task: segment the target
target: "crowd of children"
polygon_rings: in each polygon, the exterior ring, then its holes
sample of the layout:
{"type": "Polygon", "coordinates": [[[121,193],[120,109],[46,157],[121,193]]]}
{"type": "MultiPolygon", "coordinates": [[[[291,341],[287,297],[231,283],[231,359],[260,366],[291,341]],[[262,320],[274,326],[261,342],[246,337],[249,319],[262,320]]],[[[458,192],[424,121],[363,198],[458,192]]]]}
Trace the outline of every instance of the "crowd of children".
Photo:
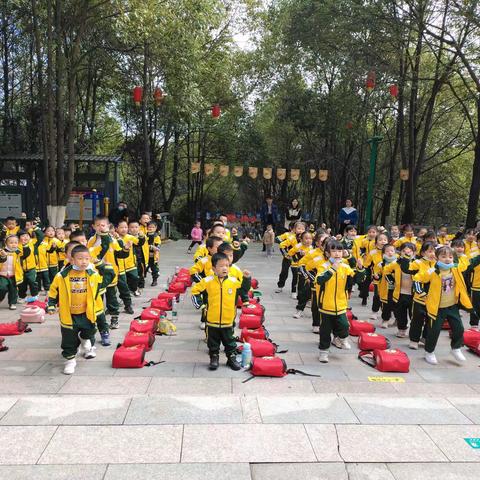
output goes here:
{"type": "Polygon", "coordinates": [[[152,286],[156,286],[159,273],[159,249],[161,242],[156,223],[146,214],[142,214],[139,221],[120,221],[117,226],[110,224],[107,217],[99,215],[93,220],[93,232],[89,236],[75,224],[70,224],[63,228],[40,227],[38,220],[27,219],[22,228],[12,216],[6,219],[1,229],[0,270],[0,302],[7,298],[9,308],[14,311],[18,304],[27,301],[35,301],[42,292],[48,296],[48,313],[59,312],[62,342],[62,355],[65,359],[64,373],[71,374],[75,371],[77,349],[86,359],[95,357],[95,333],[99,330],[102,346],[111,345],[109,330],[118,328],[120,309],[118,297],[122,300],[125,314],[133,314],[132,296],[139,296],[144,285],[147,272],[151,272],[152,286]],[[110,322],[105,318],[110,315],[110,322]]]}
{"type": "Polygon", "coordinates": [[[405,225],[401,232],[398,226],[392,226],[389,233],[383,227],[369,226],[365,235],[358,235],[355,225],[348,225],[343,234],[333,237],[322,227],[312,236],[302,221],[290,224],[290,230],[276,237],[283,257],[276,293],[281,293],[291,270],[291,295],[297,302],[294,318],[303,317],[305,306],[310,305],[312,314],[312,331],[320,335],[320,362],[328,362],[328,350],[331,342],[339,348],[350,349],[346,312],[353,287],[357,285],[362,304],[367,306],[369,294],[373,293],[371,320],[375,321],[381,309],[381,328],[397,327],[395,335],[400,338],[409,338],[409,348],[414,349],[425,346],[425,361],[434,365],[438,363],[434,352],[441,329],[447,322],[451,332],[451,353],[457,362],[462,363],[466,360],[462,352],[464,328],[460,314],[461,308],[470,312],[470,328],[478,329],[480,314],[480,269],[479,234],[472,229],[449,235],[446,227],[441,227],[436,233],[423,227],[416,232],[411,225],[405,225]]]}

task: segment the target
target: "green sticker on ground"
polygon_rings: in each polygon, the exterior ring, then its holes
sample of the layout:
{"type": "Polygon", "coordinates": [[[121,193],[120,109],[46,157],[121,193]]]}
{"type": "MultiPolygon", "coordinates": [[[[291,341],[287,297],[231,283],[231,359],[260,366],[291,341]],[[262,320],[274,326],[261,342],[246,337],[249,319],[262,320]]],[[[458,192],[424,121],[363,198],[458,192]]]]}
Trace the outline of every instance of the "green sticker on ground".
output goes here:
{"type": "Polygon", "coordinates": [[[464,438],[464,439],[468,445],[472,448],[476,449],[480,449],[480,438],[464,438]]]}

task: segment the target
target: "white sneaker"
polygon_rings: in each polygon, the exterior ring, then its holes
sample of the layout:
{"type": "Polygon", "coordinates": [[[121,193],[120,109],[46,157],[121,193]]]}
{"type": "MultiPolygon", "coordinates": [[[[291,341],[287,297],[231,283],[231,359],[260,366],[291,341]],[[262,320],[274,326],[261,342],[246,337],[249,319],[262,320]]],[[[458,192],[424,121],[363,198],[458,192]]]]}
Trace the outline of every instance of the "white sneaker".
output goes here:
{"type": "Polygon", "coordinates": [[[328,363],[328,350],[320,350],[319,353],[319,361],[322,363],[328,363]]]}
{"type": "Polygon", "coordinates": [[[24,304],[26,303],[26,299],[22,298],[18,298],[17,300],[17,304],[24,304]]]}
{"type": "Polygon", "coordinates": [[[135,297],[141,296],[141,294],[140,290],[137,289],[133,294],[135,297]]]}
{"type": "Polygon", "coordinates": [[[283,288],[278,287],[280,288],[275,289],[275,293],[281,293],[283,290],[283,288]]]}
{"type": "Polygon", "coordinates": [[[297,299],[297,294],[298,293],[294,292],[291,294],[291,298],[293,299],[297,299]]]}
{"type": "Polygon", "coordinates": [[[387,329],[389,326],[389,321],[383,321],[380,326],[382,327],[380,328],[387,329]]]}
{"type": "Polygon", "coordinates": [[[418,342],[410,341],[409,345],[407,346],[411,349],[414,350],[418,350],[419,347],[419,343],[418,342]]]}
{"type": "Polygon", "coordinates": [[[466,358],[460,348],[456,349],[452,349],[451,352],[452,356],[459,362],[464,363],[462,362],[466,362],[466,358]]]}
{"type": "Polygon", "coordinates": [[[201,322],[199,326],[199,327],[201,330],[205,330],[206,329],[206,325],[205,322],[201,322]]]}
{"type": "Polygon", "coordinates": [[[370,316],[369,315],[369,319],[376,320],[378,319],[378,314],[376,312],[372,312],[370,316]]]}
{"type": "Polygon", "coordinates": [[[16,305],[9,305],[9,310],[15,310],[17,309],[16,305]]]}
{"type": "Polygon", "coordinates": [[[295,314],[294,313],[293,318],[297,318],[296,319],[300,318],[304,316],[304,312],[300,310],[297,310],[295,314]]]}
{"type": "Polygon", "coordinates": [[[76,365],[76,360],[74,359],[70,359],[65,361],[63,373],[67,375],[70,375],[74,373],[76,365]]]}
{"type": "Polygon", "coordinates": [[[88,339],[81,339],[80,337],[81,344],[78,351],[79,355],[80,355],[87,359],[95,358],[96,356],[95,349],[96,348],[91,345],[91,341],[88,339]]]}
{"type": "Polygon", "coordinates": [[[349,350],[351,349],[351,345],[348,339],[349,338],[346,338],[342,339],[338,337],[334,337],[333,341],[332,342],[337,348],[349,350]]]}
{"type": "Polygon", "coordinates": [[[406,338],[408,337],[407,330],[402,330],[398,329],[395,335],[398,338],[406,338]]]}
{"type": "Polygon", "coordinates": [[[434,353],[432,352],[433,353],[426,352],[425,357],[425,361],[430,364],[433,365],[437,365],[438,363],[438,362],[434,353]]]}
{"type": "Polygon", "coordinates": [[[320,332],[320,330],[319,326],[313,326],[312,329],[312,333],[317,334],[321,333],[320,332]]]}

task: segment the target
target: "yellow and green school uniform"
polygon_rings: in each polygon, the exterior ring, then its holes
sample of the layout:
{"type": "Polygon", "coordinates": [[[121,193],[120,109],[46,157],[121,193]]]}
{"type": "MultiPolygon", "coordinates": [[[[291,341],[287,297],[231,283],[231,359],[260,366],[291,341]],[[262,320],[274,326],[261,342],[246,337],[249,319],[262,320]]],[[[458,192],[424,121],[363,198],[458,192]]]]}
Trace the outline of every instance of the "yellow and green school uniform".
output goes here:
{"type": "Polygon", "coordinates": [[[23,281],[23,272],[20,261],[20,254],[19,250],[11,251],[6,248],[5,249],[6,256],[0,256],[0,303],[8,294],[8,302],[10,306],[17,303],[18,296],[17,285],[20,285],[23,281]]]}
{"type": "Polygon", "coordinates": [[[35,239],[31,239],[26,245],[19,245],[20,257],[20,261],[23,272],[23,282],[18,287],[19,294],[20,298],[25,299],[27,292],[27,288],[30,288],[30,292],[31,296],[38,296],[37,272],[36,267],[35,243],[35,239]]]}
{"type": "Polygon", "coordinates": [[[465,249],[465,254],[469,257],[471,258],[479,254],[480,252],[477,241],[468,242],[470,241],[464,241],[465,249]]]}

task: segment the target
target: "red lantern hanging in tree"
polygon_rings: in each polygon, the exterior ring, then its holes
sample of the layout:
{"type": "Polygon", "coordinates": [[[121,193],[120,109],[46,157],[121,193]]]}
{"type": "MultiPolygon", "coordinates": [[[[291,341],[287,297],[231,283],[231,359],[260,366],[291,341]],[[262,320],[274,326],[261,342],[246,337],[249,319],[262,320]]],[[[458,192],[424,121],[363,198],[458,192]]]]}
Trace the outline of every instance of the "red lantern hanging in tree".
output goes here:
{"type": "Polygon", "coordinates": [[[143,96],[143,88],[139,86],[135,86],[133,90],[133,98],[134,102],[137,107],[141,104],[143,96]]]}
{"type": "Polygon", "coordinates": [[[391,96],[396,99],[398,97],[399,91],[398,87],[396,84],[392,84],[391,86],[390,84],[389,91],[391,96]]]}
{"type": "Polygon", "coordinates": [[[211,111],[211,115],[213,119],[217,119],[220,117],[221,113],[221,109],[219,104],[215,104],[214,106],[213,104],[211,111]]]}
{"type": "Polygon", "coordinates": [[[160,106],[163,100],[165,95],[160,87],[156,87],[154,90],[153,95],[156,106],[160,106]]]}
{"type": "Polygon", "coordinates": [[[372,70],[368,72],[366,82],[366,88],[368,92],[370,92],[375,88],[376,76],[375,71],[372,70]]]}
{"type": "Polygon", "coordinates": [[[349,130],[353,129],[353,122],[351,121],[347,121],[346,126],[347,129],[349,130]]]}

